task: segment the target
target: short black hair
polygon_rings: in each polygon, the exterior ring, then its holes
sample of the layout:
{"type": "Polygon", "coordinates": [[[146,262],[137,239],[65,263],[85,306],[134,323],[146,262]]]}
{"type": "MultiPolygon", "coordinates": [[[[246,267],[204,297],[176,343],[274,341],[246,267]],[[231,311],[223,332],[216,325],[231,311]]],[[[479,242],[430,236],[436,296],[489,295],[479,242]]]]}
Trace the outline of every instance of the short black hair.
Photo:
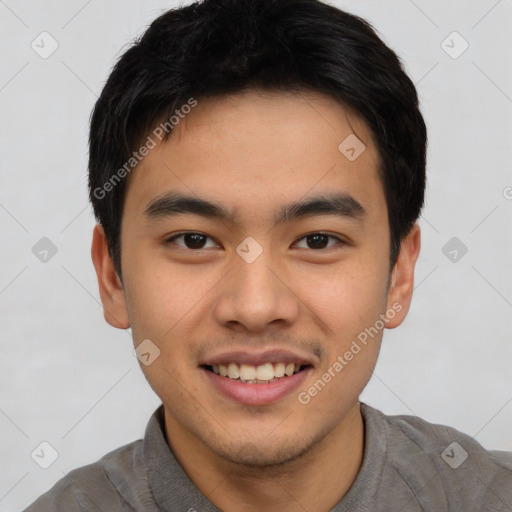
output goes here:
{"type": "Polygon", "coordinates": [[[166,12],[152,22],[148,29],[117,61],[96,103],[91,117],[89,147],[89,194],[97,220],[104,228],[110,253],[117,272],[121,276],[120,230],[127,177],[140,159],[137,149],[155,126],[164,127],[162,140],[166,140],[172,132],[173,121],[185,106],[207,97],[228,95],[251,89],[269,91],[315,91],[329,96],[358,114],[370,128],[380,155],[379,176],[382,182],[387,204],[390,233],[390,266],[395,265],[402,239],[407,235],[419,216],[424,201],[427,134],[415,87],[405,72],[399,58],[379,37],[367,21],[317,0],[203,0],[166,12]]]}

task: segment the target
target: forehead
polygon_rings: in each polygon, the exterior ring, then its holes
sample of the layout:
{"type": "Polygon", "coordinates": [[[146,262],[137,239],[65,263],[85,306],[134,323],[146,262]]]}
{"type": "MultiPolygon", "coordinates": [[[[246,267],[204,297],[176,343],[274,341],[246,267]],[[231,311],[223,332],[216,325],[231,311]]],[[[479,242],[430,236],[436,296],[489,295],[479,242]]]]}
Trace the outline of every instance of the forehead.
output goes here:
{"type": "Polygon", "coordinates": [[[292,93],[250,91],[234,95],[203,99],[186,115],[182,115],[167,141],[158,143],[145,157],[130,177],[125,202],[125,209],[142,212],[152,200],[168,192],[179,192],[226,204],[233,212],[250,217],[265,211],[274,216],[275,205],[292,202],[304,197],[335,192],[348,193],[364,204],[366,209],[382,210],[385,205],[383,190],[378,174],[379,157],[370,131],[361,118],[331,98],[318,93],[292,93]]]}

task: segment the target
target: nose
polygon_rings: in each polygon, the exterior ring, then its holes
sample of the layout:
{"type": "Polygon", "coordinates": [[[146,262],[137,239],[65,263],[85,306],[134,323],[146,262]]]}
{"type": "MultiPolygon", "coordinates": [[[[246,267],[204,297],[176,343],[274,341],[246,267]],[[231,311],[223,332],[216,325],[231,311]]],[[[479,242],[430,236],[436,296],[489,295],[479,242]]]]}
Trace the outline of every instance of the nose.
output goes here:
{"type": "Polygon", "coordinates": [[[241,259],[235,263],[235,267],[217,287],[217,295],[214,307],[214,315],[217,322],[223,326],[242,331],[262,332],[271,326],[290,326],[297,320],[300,308],[300,303],[283,271],[267,257],[265,251],[255,261],[248,263],[241,259]]]}

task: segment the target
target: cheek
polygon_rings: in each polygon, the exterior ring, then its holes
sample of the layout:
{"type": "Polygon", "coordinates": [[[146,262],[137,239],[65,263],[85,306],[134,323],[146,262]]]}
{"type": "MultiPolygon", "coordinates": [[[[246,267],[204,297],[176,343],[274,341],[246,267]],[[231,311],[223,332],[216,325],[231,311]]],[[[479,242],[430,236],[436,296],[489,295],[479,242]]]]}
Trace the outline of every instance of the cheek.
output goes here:
{"type": "Polygon", "coordinates": [[[372,373],[378,356],[384,325],[379,316],[386,310],[387,261],[379,264],[378,257],[371,257],[352,261],[350,265],[341,265],[329,272],[320,272],[303,282],[302,295],[304,302],[312,312],[314,320],[324,330],[326,337],[325,341],[326,357],[319,376],[320,381],[312,392],[322,396],[315,400],[317,406],[336,414],[341,400],[349,400],[360,393],[367,383],[372,373]]]}
{"type": "Polygon", "coordinates": [[[197,349],[192,340],[194,331],[200,323],[199,318],[205,315],[202,309],[206,303],[205,298],[211,288],[205,280],[195,278],[182,270],[171,269],[170,265],[144,264],[141,257],[137,262],[134,257],[130,262],[133,266],[130,280],[126,283],[127,300],[131,319],[133,341],[135,346],[148,339],[155,344],[159,352],[157,357],[150,365],[139,364],[148,382],[158,396],[171,402],[183,404],[190,400],[190,396],[196,396],[201,391],[196,388],[197,383],[191,378],[191,374],[196,368],[192,357],[197,349]]]}
{"type": "Polygon", "coordinates": [[[383,266],[380,270],[375,262],[362,260],[339,265],[328,270],[324,268],[317,271],[303,274],[300,281],[300,290],[298,294],[303,301],[317,316],[326,326],[328,336],[343,339],[352,336],[357,335],[360,330],[373,324],[386,305],[387,268],[383,266]]]}
{"type": "Polygon", "coordinates": [[[172,265],[163,259],[155,258],[144,258],[144,253],[127,259],[126,267],[131,278],[126,284],[126,289],[134,334],[140,336],[166,340],[170,337],[174,337],[176,332],[181,331],[202,309],[207,301],[208,293],[215,285],[215,276],[203,274],[193,266],[186,266],[172,265]]]}

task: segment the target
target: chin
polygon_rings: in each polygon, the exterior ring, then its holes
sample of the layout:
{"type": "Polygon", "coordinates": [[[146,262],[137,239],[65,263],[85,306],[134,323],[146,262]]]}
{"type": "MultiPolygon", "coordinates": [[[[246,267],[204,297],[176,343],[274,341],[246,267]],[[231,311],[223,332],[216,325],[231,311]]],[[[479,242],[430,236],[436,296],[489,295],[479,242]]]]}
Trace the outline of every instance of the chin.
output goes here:
{"type": "Polygon", "coordinates": [[[247,469],[259,469],[277,467],[283,466],[300,458],[308,452],[316,442],[310,439],[297,439],[291,440],[289,436],[288,438],[281,441],[275,439],[272,441],[266,440],[232,442],[229,446],[223,447],[218,446],[210,447],[220,457],[232,463],[247,469]]]}

